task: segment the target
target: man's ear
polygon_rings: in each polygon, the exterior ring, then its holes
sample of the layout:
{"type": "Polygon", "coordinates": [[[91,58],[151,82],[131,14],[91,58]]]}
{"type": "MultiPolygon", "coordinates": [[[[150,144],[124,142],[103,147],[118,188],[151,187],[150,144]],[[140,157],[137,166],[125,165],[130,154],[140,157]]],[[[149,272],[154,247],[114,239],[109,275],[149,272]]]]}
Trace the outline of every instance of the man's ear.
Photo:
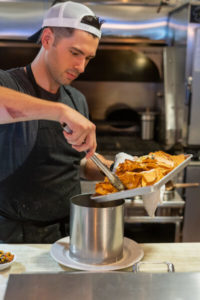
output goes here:
{"type": "Polygon", "coordinates": [[[54,41],[54,35],[51,29],[49,28],[45,28],[42,33],[41,37],[41,41],[42,45],[45,49],[49,49],[53,43],[54,41]]]}

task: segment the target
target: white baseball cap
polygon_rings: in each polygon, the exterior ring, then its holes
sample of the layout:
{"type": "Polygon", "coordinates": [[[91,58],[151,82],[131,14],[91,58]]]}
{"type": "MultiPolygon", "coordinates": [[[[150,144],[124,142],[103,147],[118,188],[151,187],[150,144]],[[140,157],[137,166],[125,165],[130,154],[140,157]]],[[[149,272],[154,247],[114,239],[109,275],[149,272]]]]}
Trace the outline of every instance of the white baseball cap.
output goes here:
{"type": "Polygon", "coordinates": [[[51,7],[49,9],[45,15],[43,21],[42,28],[34,34],[28,38],[30,40],[36,42],[39,38],[43,28],[48,27],[65,27],[77,29],[81,30],[86,31],[93,34],[99,38],[101,38],[101,30],[91,25],[81,22],[84,17],[87,16],[91,16],[95,18],[97,18],[92,10],[86,6],[82,4],[75,2],[69,1],[65,1],[67,2],[58,3],[51,7]]]}

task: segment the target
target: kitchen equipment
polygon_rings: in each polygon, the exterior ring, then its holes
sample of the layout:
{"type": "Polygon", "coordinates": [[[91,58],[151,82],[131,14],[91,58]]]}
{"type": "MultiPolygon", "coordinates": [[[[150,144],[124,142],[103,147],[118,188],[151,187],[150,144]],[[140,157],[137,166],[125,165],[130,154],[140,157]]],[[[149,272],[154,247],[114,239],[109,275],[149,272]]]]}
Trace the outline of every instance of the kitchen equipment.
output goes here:
{"type": "Polygon", "coordinates": [[[156,112],[152,112],[148,110],[144,111],[146,112],[140,112],[141,118],[141,138],[144,140],[152,140],[154,137],[154,127],[156,112]]]}
{"type": "Polygon", "coordinates": [[[170,201],[174,199],[175,195],[175,190],[165,190],[163,194],[163,199],[161,200],[166,201],[170,201]]]}
{"type": "Polygon", "coordinates": [[[200,8],[199,1],[186,1],[189,3],[185,3],[170,12],[168,18],[168,46],[164,52],[164,65],[165,73],[164,77],[166,112],[165,116],[166,120],[166,127],[168,132],[167,137],[167,143],[169,147],[176,143],[189,146],[200,146],[199,123],[200,106],[199,97],[200,86],[199,83],[200,70],[199,66],[200,28],[200,19],[199,14],[200,8]]]}
{"type": "MultiPolygon", "coordinates": [[[[116,175],[109,170],[101,161],[97,156],[96,153],[91,157],[90,158],[99,168],[108,178],[112,185],[119,191],[124,190],[125,188],[123,184],[116,175]]],[[[66,124],[62,124],[63,128],[67,133],[72,133],[72,131],[66,124]]]]}
{"type": "MultiPolygon", "coordinates": [[[[173,264],[169,262],[163,261],[165,262],[144,262],[140,261],[142,262],[138,262],[132,266],[134,267],[132,268],[134,273],[138,273],[142,268],[140,267],[147,265],[145,266],[150,265],[152,269],[151,274],[155,268],[155,272],[156,270],[157,272],[158,273],[163,273],[159,271],[161,269],[159,268],[161,265],[165,265],[167,268],[167,272],[175,272],[175,268],[173,264]],[[154,268],[152,268],[153,266],[154,268]]],[[[144,270],[143,272],[145,272],[144,270]]],[[[145,271],[145,268],[144,269],[145,271]]]]}
{"type": "MultiPolygon", "coordinates": [[[[196,188],[190,189],[185,189],[185,200],[186,198],[185,205],[184,215],[183,234],[183,242],[200,242],[200,220],[199,216],[200,206],[200,187],[196,188]]],[[[200,178],[200,162],[198,161],[194,161],[187,167],[185,177],[187,182],[198,182],[200,178]]]]}
{"type": "Polygon", "coordinates": [[[130,300],[134,299],[163,300],[173,300],[178,299],[183,300],[200,299],[200,287],[199,283],[200,279],[200,272],[180,273],[166,273],[156,274],[125,272],[62,272],[54,274],[11,274],[9,278],[7,290],[5,296],[5,300],[19,300],[24,299],[28,300],[43,299],[53,300],[57,299],[80,300],[84,299],[91,300],[130,300]]]}
{"type": "Polygon", "coordinates": [[[103,202],[115,200],[120,199],[129,199],[135,196],[140,195],[144,195],[156,192],[165,184],[186,167],[189,163],[192,157],[191,153],[190,155],[188,154],[189,155],[185,155],[186,159],[174,169],[165,176],[160,180],[153,185],[148,186],[144,187],[127,190],[122,191],[101,196],[96,196],[94,195],[90,198],[98,202],[103,202]]]}
{"type": "Polygon", "coordinates": [[[118,191],[125,190],[125,188],[123,184],[117,176],[118,175],[116,175],[109,170],[101,161],[95,153],[90,159],[96,164],[99,168],[108,178],[111,183],[118,191]]]}
{"type": "Polygon", "coordinates": [[[171,181],[168,181],[165,185],[165,190],[163,194],[163,200],[165,201],[169,201],[173,199],[174,199],[175,195],[175,189],[178,188],[182,188],[199,187],[200,185],[200,183],[173,183],[173,181],[169,180],[171,181]]]}
{"type": "Polygon", "coordinates": [[[105,264],[114,263],[120,260],[123,256],[123,252],[124,208],[124,200],[118,200],[110,202],[101,203],[91,200],[91,194],[82,194],[71,198],[70,225],[70,244],[69,255],[72,259],[81,263],[92,264],[105,264]]]}
{"type": "Polygon", "coordinates": [[[173,183],[173,181],[169,180],[171,181],[168,181],[165,185],[166,190],[169,191],[174,190],[176,188],[184,188],[195,187],[199,187],[200,185],[200,183],[173,183]]]}
{"type": "Polygon", "coordinates": [[[113,263],[103,264],[92,264],[82,263],[72,259],[69,255],[70,239],[68,236],[57,241],[52,245],[50,253],[53,259],[60,264],[67,267],[78,270],[93,271],[104,271],[104,272],[108,271],[112,271],[126,268],[130,267],[142,259],[144,255],[144,251],[140,245],[131,239],[125,237],[123,241],[123,255],[121,259],[113,263]]]}

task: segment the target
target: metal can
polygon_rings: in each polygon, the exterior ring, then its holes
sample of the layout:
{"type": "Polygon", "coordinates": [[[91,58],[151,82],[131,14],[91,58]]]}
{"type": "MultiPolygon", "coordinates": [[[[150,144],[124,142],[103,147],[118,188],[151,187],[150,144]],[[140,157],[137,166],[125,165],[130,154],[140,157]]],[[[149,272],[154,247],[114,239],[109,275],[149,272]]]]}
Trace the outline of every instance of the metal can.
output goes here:
{"type": "Polygon", "coordinates": [[[119,260],[123,257],[124,220],[124,201],[123,199],[112,201],[99,203],[90,199],[91,194],[82,194],[71,198],[70,227],[70,247],[69,254],[71,258],[81,263],[94,264],[108,264],[113,263],[119,260]]]}

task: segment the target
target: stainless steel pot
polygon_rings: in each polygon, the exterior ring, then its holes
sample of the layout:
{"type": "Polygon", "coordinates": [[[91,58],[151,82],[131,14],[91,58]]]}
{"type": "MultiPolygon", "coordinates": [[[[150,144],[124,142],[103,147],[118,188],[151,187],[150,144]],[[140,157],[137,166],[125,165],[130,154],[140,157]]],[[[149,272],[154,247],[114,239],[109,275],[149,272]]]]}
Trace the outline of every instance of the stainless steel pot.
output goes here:
{"type": "Polygon", "coordinates": [[[70,247],[69,254],[71,258],[81,263],[94,264],[109,264],[117,261],[121,259],[123,255],[124,217],[124,200],[117,200],[108,202],[98,203],[90,199],[91,194],[83,194],[75,196],[71,200],[70,225],[70,247]]]}

